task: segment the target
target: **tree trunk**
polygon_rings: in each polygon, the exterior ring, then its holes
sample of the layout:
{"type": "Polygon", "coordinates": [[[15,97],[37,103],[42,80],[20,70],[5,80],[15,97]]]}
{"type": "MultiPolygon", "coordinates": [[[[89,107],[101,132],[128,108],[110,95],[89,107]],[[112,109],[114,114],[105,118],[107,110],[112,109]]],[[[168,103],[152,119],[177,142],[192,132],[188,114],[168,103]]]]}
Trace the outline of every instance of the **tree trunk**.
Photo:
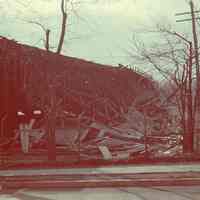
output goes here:
{"type": "Polygon", "coordinates": [[[48,132],[48,160],[51,161],[56,161],[56,149],[55,134],[55,128],[53,120],[50,120],[48,124],[48,130],[47,128],[48,132]]]}
{"type": "Polygon", "coordinates": [[[194,131],[195,119],[193,116],[193,104],[192,87],[192,43],[190,43],[189,60],[189,61],[187,64],[188,72],[187,72],[188,74],[186,86],[187,86],[186,93],[186,99],[187,103],[186,107],[187,111],[187,118],[186,131],[184,135],[183,145],[183,149],[185,153],[193,153],[194,145],[194,131]]]}
{"type": "Polygon", "coordinates": [[[65,7],[65,0],[62,0],[61,4],[62,18],[62,24],[60,38],[57,50],[58,55],[59,54],[61,53],[64,41],[64,39],[66,31],[66,30],[67,14],[64,7],[65,7]]]}
{"type": "Polygon", "coordinates": [[[46,31],[46,36],[45,47],[48,52],[49,50],[49,42],[50,30],[48,28],[46,31]]]}

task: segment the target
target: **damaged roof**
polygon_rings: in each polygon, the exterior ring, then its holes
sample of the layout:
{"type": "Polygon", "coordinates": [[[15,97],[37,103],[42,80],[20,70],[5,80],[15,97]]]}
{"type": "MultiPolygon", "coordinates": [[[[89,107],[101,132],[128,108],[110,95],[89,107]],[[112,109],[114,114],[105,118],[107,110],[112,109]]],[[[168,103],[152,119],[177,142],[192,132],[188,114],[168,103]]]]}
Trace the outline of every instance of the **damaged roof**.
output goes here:
{"type": "Polygon", "coordinates": [[[101,121],[111,121],[119,118],[122,113],[127,112],[128,108],[137,96],[149,91],[155,92],[154,83],[152,80],[126,67],[121,66],[117,67],[99,64],[76,58],[61,55],[41,49],[18,43],[15,41],[2,38],[0,40],[0,81],[1,83],[0,88],[3,93],[1,93],[1,104],[4,106],[9,98],[15,99],[15,105],[16,109],[26,107],[35,107],[48,110],[51,106],[53,98],[54,105],[70,113],[78,114],[83,113],[101,121]]]}

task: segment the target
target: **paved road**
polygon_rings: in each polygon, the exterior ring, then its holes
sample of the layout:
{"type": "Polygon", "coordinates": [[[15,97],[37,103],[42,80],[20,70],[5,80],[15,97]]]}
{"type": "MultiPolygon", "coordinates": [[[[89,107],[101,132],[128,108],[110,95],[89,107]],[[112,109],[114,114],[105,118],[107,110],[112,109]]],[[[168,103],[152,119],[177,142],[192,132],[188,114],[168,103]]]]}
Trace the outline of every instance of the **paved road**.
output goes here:
{"type": "Polygon", "coordinates": [[[181,163],[180,164],[168,165],[145,165],[125,166],[102,167],[94,168],[83,168],[63,169],[39,169],[33,170],[29,169],[23,170],[0,170],[0,176],[16,176],[37,175],[53,175],[51,174],[57,175],[62,174],[60,175],[67,174],[89,174],[87,173],[94,174],[108,174],[113,173],[117,174],[126,173],[153,173],[158,172],[162,173],[181,172],[200,172],[200,163],[189,164],[185,164],[181,163]]]}
{"type": "Polygon", "coordinates": [[[47,190],[34,190],[26,189],[15,191],[10,194],[4,194],[0,195],[0,200],[200,200],[200,186],[184,187],[177,187],[138,187],[116,188],[97,188],[93,189],[89,188],[68,190],[64,189],[60,190],[56,189],[51,190],[45,189],[47,190]]]}
{"type": "Polygon", "coordinates": [[[23,176],[18,176],[0,177],[0,185],[3,191],[8,189],[29,188],[35,189],[42,188],[73,188],[102,187],[126,187],[135,186],[133,187],[140,186],[173,186],[182,185],[186,186],[195,185],[200,185],[200,173],[194,172],[188,172],[186,173],[181,172],[177,173],[141,173],[136,174],[132,173],[120,174],[80,174],[72,175],[74,174],[56,175],[45,175],[23,176]]]}
{"type": "Polygon", "coordinates": [[[178,165],[163,165],[133,166],[127,166],[107,167],[93,168],[71,169],[57,169],[25,170],[5,170],[0,172],[0,186],[5,190],[9,188],[14,188],[14,189],[27,187],[30,188],[46,188],[50,187],[69,188],[75,188],[80,187],[84,188],[89,187],[118,187],[125,186],[123,187],[138,186],[155,186],[190,185],[200,185],[200,164],[180,164],[178,165]]]}
{"type": "Polygon", "coordinates": [[[179,165],[159,165],[155,166],[151,165],[145,166],[126,166],[109,167],[93,168],[71,169],[56,169],[26,170],[5,170],[0,172],[0,185],[4,190],[10,188],[22,188],[26,187],[31,188],[44,188],[53,187],[76,188],[80,187],[84,188],[89,187],[118,187],[125,186],[123,187],[138,186],[156,186],[193,185],[200,185],[200,164],[181,164],[179,165]]]}

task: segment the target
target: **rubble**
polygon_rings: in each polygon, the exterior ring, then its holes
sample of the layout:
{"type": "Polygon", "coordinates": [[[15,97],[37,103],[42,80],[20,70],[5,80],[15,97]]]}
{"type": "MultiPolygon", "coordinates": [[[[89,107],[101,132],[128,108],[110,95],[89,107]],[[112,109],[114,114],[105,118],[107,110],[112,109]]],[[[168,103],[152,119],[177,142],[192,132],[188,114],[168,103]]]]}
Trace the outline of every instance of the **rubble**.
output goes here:
{"type": "Polygon", "coordinates": [[[111,160],[112,159],[112,155],[108,148],[105,146],[98,146],[98,147],[102,154],[104,159],[107,160],[111,160]]]}
{"type": "MultiPolygon", "coordinates": [[[[146,155],[147,152],[150,157],[156,158],[163,157],[171,157],[180,154],[182,145],[181,144],[182,139],[180,135],[176,134],[172,135],[154,135],[154,121],[156,118],[156,116],[150,116],[141,111],[138,110],[136,105],[134,103],[125,115],[122,123],[111,125],[100,122],[94,120],[91,124],[83,123],[81,126],[76,123],[68,123],[67,127],[60,128],[56,128],[55,132],[57,148],[62,149],[75,151],[80,153],[81,158],[88,160],[95,159],[109,161],[121,161],[119,160],[127,161],[136,158],[141,155],[146,155]]],[[[33,147],[40,143],[46,134],[44,129],[35,129],[31,126],[29,131],[30,143],[30,147],[33,147]]]]}
{"type": "MultiPolygon", "coordinates": [[[[0,75],[3,82],[0,86],[5,93],[2,94],[1,121],[2,127],[9,132],[11,139],[14,134],[12,129],[19,127],[21,150],[25,153],[29,153],[30,148],[36,148],[45,142],[48,146],[49,159],[52,152],[56,153],[56,145],[59,149],[64,148],[67,152],[75,151],[79,153],[85,158],[90,159],[119,160],[128,160],[139,155],[143,155],[147,152],[151,157],[168,156],[173,156],[179,154],[182,140],[177,138],[180,133],[180,127],[177,127],[177,119],[168,123],[166,111],[163,107],[160,97],[160,90],[155,86],[155,82],[144,75],[139,74],[130,68],[122,66],[116,67],[103,65],[75,58],[62,56],[57,54],[14,42],[5,38],[1,38],[0,42],[1,44],[0,48],[2,55],[8,55],[0,57],[3,71],[0,75]],[[29,112],[35,110],[45,122],[40,126],[33,128],[31,124],[27,124],[34,115],[29,112]],[[28,113],[22,122],[15,119],[14,113],[19,111],[23,115],[28,113]],[[172,138],[172,131],[177,137],[172,138]],[[9,80],[5,77],[12,76],[9,80]],[[36,83],[41,83],[39,88],[36,83]],[[7,117],[7,114],[12,115],[7,117]],[[9,123],[5,122],[7,119],[9,123]]],[[[172,106],[171,111],[175,111],[172,106]]]]}
{"type": "Polygon", "coordinates": [[[181,139],[180,135],[152,135],[156,132],[152,129],[156,116],[144,116],[144,113],[137,110],[135,105],[132,105],[127,114],[123,117],[125,118],[124,122],[115,126],[111,126],[96,122],[91,123],[83,132],[80,138],[80,146],[83,158],[84,157],[96,159],[111,160],[128,160],[136,157],[139,155],[144,155],[148,150],[148,155],[155,158],[160,157],[168,157],[176,155],[180,153],[181,149],[181,139]],[[145,136],[144,117],[147,124],[148,130],[145,136]]]}

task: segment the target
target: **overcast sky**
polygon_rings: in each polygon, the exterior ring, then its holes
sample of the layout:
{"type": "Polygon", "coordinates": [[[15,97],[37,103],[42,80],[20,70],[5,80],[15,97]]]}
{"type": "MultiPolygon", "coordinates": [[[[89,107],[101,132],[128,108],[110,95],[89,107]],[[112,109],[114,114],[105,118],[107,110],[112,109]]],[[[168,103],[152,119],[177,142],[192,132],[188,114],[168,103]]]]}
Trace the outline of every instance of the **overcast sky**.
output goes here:
{"type": "MultiPolygon", "coordinates": [[[[191,23],[187,22],[179,24],[175,23],[176,18],[173,14],[180,12],[189,11],[188,0],[77,0],[81,3],[74,6],[76,14],[72,13],[68,22],[68,32],[66,36],[63,54],[105,64],[118,65],[119,63],[128,64],[132,64],[135,62],[128,55],[126,51],[129,47],[132,34],[144,28],[153,26],[157,23],[171,23],[174,27],[180,31],[190,30],[191,23]]],[[[60,7],[59,6],[60,0],[0,0],[1,17],[0,18],[0,34],[14,39],[20,42],[40,47],[43,47],[42,38],[44,38],[44,32],[36,25],[26,22],[32,20],[42,23],[46,27],[51,29],[51,46],[55,47],[58,41],[59,28],[61,23],[60,7]]],[[[144,41],[149,42],[153,39],[147,37],[144,41]]],[[[193,0],[197,9],[198,7],[197,0],[193,0]]]]}

